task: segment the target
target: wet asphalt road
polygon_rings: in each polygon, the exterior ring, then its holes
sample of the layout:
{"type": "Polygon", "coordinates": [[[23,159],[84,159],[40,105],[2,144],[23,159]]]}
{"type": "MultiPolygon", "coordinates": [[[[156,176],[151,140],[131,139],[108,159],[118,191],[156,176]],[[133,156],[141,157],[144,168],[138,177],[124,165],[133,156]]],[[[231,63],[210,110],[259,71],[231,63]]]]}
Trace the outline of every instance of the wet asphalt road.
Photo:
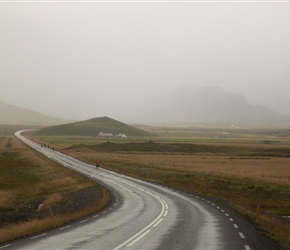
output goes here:
{"type": "Polygon", "coordinates": [[[29,250],[54,249],[183,249],[198,249],[211,250],[216,249],[243,250],[264,250],[279,249],[278,245],[255,228],[245,217],[215,201],[190,194],[183,193],[166,187],[142,181],[112,172],[101,168],[97,170],[93,165],[89,165],[73,158],[47,148],[43,148],[39,145],[24,138],[17,132],[16,136],[51,159],[63,165],[81,173],[97,181],[110,190],[112,199],[109,205],[98,213],[60,228],[52,230],[9,243],[0,246],[0,249],[25,249],[29,250]]]}

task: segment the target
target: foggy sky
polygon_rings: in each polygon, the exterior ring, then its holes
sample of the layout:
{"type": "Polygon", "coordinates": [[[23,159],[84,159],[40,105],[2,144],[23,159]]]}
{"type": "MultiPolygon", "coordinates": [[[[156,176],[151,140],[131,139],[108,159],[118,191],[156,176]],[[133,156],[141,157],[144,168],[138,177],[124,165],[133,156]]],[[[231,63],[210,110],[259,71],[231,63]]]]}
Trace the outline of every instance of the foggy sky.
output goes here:
{"type": "Polygon", "coordinates": [[[204,2],[152,2],[65,2],[6,3],[0,1],[0,100],[25,108],[62,118],[81,120],[95,117],[106,116],[126,122],[150,122],[151,115],[157,111],[162,112],[168,99],[185,86],[219,86],[229,92],[236,92],[244,95],[249,104],[266,106],[276,111],[290,114],[290,46],[290,2],[204,2]]]}

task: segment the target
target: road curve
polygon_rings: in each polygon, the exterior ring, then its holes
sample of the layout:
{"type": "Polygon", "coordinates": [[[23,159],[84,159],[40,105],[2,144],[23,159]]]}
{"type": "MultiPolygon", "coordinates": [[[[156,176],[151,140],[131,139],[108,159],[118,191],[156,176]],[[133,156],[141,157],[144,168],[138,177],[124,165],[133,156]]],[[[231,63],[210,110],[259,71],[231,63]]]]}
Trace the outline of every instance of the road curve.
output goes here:
{"type": "Polygon", "coordinates": [[[112,200],[108,207],[91,216],[63,227],[16,241],[0,246],[0,249],[71,249],[198,249],[210,250],[217,249],[245,250],[258,249],[279,249],[278,245],[256,230],[253,225],[242,216],[229,208],[221,206],[218,202],[181,192],[162,186],[142,181],[106,170],[101,168],[97,170],[94,166],[85,163],[56,151],[41,146],[22,136],[20,131],[14,134],[24,142],[36,150],[62,165],[72,169],[97,181],[109,189],[112,195],[112,200]]]}

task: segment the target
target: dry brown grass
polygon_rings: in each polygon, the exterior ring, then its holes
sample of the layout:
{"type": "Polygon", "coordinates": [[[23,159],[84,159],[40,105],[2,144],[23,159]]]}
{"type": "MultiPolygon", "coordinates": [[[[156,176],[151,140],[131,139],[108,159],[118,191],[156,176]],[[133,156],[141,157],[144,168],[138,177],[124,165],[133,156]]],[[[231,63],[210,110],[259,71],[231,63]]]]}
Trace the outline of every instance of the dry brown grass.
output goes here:
{"type": "Polygon", "coordinates": [[[50,195],[47,197],[46,198],[43,202],[43,204],[47,207],[55,205],[57,203],[62,201],[63,199],[63,195],[59,193],[55,193],[51,195],[50,195]]]}
{"type": "Polygon", "coordinates": [[[87,162],[93,164],[96,158],[100,159],[102,164],[106,164],[107,160],[123,161],[134,164],[134,163],[147,165],[165,169],[169,169],[193,172],[205,173],[238,178],[249,178],[255,180],[259,180],[286,185],[290,185],[290,158],[266,157],[242,157],[207,155],[179,154],[133,153],[109,153],[97,152],[90,150],[77,150],[66,152],[76,157],[84,159],[87,162]]]}
{"type": "Polygon", "coordinates": [[[13,196],[13,191],[1,190],[0,188],[0,207],[7,206],[11,206],[12,202],[11,200],[13,196]]]}
{"type": "Polygon", "coordinates": [[[4,150],[10,149],[17,150],[26,148],[25,147],[25,145],[14,137],[15,136],[9,135],[11,136],[5,136],[0,142],[0,150],[6,149],[4,150]]]}
{"type": "MultiPolygon", "coordinates": [[[[279,242],[281,246],[281,250],[284,249],[290,249],[290,239],[289,235],[290,231],[290,223],[289,223],[284,219],[278,216],[264,212],[259,214],[259,219],[257,223],[259,227],[263,229],[264,232],[268,232],[269,236],[275,238],[280,241],[279,242]]],[[[243,206],[234,206],[235,209],[251,218],[253,221],[257,221],[256,212],[256,211],[247,207],[243,206]]]]}
{"type": "Polygon", "coordinates": [[[110,199],[109,193],[105,190],[105,196],[95,205],[87,208],[81,211],[71,214],[64,215],[60,216],[54,216],[52,213],[52,216],[44,219],[36,219],[22,223],[12,224],[6,227],[0,229],[0,234],[1,236],[0,243],[6,242],[27,236],[42,232],[53,228],[62,226],[66,224],[84,217],[96,212],[100,210],[106,206],[110,199]]]}

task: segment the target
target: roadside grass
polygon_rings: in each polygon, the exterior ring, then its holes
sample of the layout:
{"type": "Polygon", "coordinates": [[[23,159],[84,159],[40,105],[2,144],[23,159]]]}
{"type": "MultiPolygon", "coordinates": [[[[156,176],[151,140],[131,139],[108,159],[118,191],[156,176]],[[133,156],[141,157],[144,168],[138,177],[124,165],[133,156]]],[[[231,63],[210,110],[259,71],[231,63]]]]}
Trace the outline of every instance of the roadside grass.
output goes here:
{"type": "MultiPolygon", "coordinates": [[[[0,216],[7,213],[11,213],[25,208],[30,204],[36,204],[36,207],[31,207],[30,214],[37,214],[37,206],[44,203],[44,209],[53,211],[53,208],[60,203],[65,202],[64,197],[72,193],[94,187],[102,188],[96,182],[69,169],[60,166],[39,153],[29,148],[12,135],[7,135],[0,143],[0,216]],[[6,145],[8,140],[9,146],[6,145]]],[[[74,212],[67,214],[52,216],[54,218],[34,219],[23,219],[18,223],[9,222],[8,224],[2,220],[0,231],[0,243],[11,240],[64,224],[68,222],[82,217],[98,210],[105,206],[109,200],[109,194],[107,196],[99,199],[97,205],[88,206],[84,211],[74,212]]]]}
{"type": "MultiPolygon", "coordinates": [[[[185,165],[179,166],[169,161],[162,161],[167,157],[155,155],[144,155],[137,159],[135,154],[131,155],[125,154],[118,155],[98,153],[90,155],[83,152],[75,152],[70,154],[85,161],[92,163],[95,157],[101,160],[101,166],[119,172],[140,178],[155,182],[161,182],[165,185],[170,186],[178,185],[178,188],[184,191],[202,195],[217,197],[225,201],[229,200],[238,203],[254,208],[257,204],[261,204],[264,210],[273,213],[281,215],[290,215],[290,182],[286,178],[287,185],[284,185],[282,179],[272,180],[272,182],[266,180],[259,176],[252,178],[245,176],[244,173],[240,175],[235,175],[228,172],[215,172],[205,167],[198,167],[193,168],[189,165],[185,165]]],[[[169,156],[171,160],[180,156],[173,156],[169,156]]],[[[221,162],[220,169],[226,170],[221,162]]],[[[214,164],[214,159],[211,159],[211,164],[214,164]]],[[[209,161],[209,158],[203,160],[209,161]]]]}
{"type": "Polygon", "coordinates": [[[255,221],[257,226],[261,229],[262,229],[265,234],[279,242],[281,247],[280,249],[283,250],[289,250],[290,248],[290,227],[289,218],[288,220],[279,216],[277,216],[274,214],[269,213],[262,211],[257,218],[257,214],[256,210],[249,207],[243,205],[233,204],[233,208],[245,215],[250,219],[253,221],[255,221]]]}
{"type": "Polygon", "coordinates": [[[39,233],[58,227],[63,226],[71,222],[82,218],[96,212],[100,210],[106,206],[110,199],[109,193],[106,191],[105,197],[98,201],[98,203],[94,206],[88,207],[81,211],[70,214],[53,216],[53,214],[49,217],[42,219],[35,219],[24,222],[19,223],[11,224],[5,227],[0,228],[0,234],[1,236],[0,243],[6,242],[27,236],[39,233]]]}
{"type": "MultiPolygon", "coordinates": [[[[94,183],[78,176],[68,169],[62,169],[54,163],[48,160],[29,149],[24,149],[20,151],[7,152],[0,152],[0,169],[1,173],[0,178],[0,191],[13,191],[13,205],[16,206],[28,202],[31,197],[38,199],[42,199],[55,192],[62,192],[60,193],[70,192],[92,186],[94,183]]],[[[7,206],[5,204],[1,204],[3,209],[7,206]]]]}

